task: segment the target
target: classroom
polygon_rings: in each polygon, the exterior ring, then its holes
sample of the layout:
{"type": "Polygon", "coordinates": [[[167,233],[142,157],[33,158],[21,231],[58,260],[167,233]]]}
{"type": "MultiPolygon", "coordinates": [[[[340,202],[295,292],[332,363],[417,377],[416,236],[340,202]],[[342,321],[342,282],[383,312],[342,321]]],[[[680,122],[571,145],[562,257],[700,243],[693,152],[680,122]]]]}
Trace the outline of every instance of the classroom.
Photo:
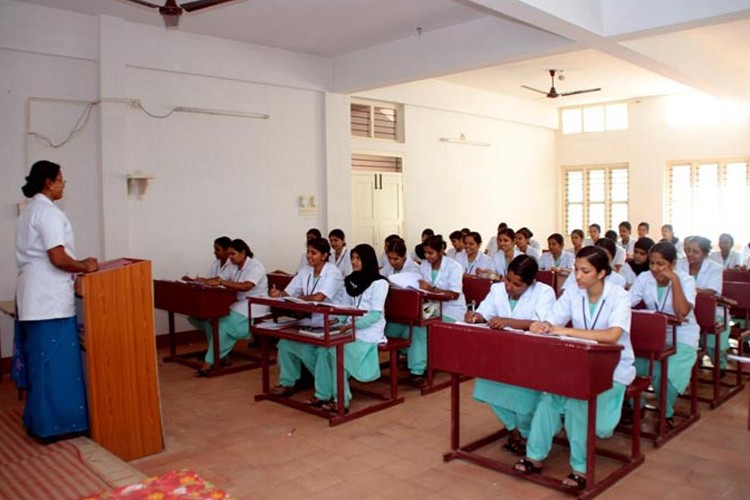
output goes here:
{"type": "MultiPolygon", "coordinates": [[[[237,0],[180,15],[178,27],[167,27],[159,11],[124,0],[0,0],[0,114],[2,167],[0,231],[6,244],[0,247],[0,301],[12,301],[16,290],[15,226],[27,203],[20,189],[34,161],[49,160],[62,165],[68,187],[59,205],[73,224],[78,258],[93,256],[102,261],[124,257],[150,260],[154,279],[167,280],[204,273],[213,258],[210,244],[221,235],[244,239],[267,270],[295,272],[305,251],[304,234],[311,228],[344,230],[349,248],[367,242],[380,254],[385,236],[401,234],[410,253],[427,227],[444,237],[465,226],[481,234],[486,246],[500,222],[531,228],[544,249],[549,234],[561,233],[568,248],[570,231],[596,223],[614,231],[622,220],[651,223],[649,237],[659,242],[662,224],[673,224],[676,236],[703,235],[716,251],[720,233],[733,234],[736,251],[750,253],[750,89],[750,1],[746,0],[595,0],[378,0],[237,0]]],[[[360,464],[408,484],[373,497],[485,498],[505,490],[508,496],[541,497],[554,492],[463,463],[441,463],[448,446],[450,409],[447,391],[423,397],[406,389],[406,404],[332,429],[310,416],[272,404],[243,400],[238,407],[271,427],[276,418],[293,434],[330,432],[322,446],[311,438],[303,443],[321,460],[334,443],[382,433],[379,428],[427,411],[424,430],[401,427],[373,445],[375,459],[360,464]],[[382,448],[411,438],[424,448],[409,459],[382,448]],[[431,480],[408,479],[388,461],[395,456],[420,471],[431,480]],[[438,470],[453,466],[450,486],[438,470]]],[[[199,428],[200,413],[179,398],[190,390],[216,405],[206,415],[234,411],[227,399],[252,395],[260,386],[259,370],[199,381],[183,366],[160,364],[165,442],[186,453],[172,460],[142,459],[143,473],[166,473],[168,465],[200,469],[200,456],[209,458],[207,477],[239,498],[299,498],[289,486],[295,466],[273,456],[272,488],[254,488],[235,466],[221,472],[220,453],[196,451],[212,439],[239,453],[215,428],[202,437],[181,438],[199,428]]],[[[714,470],[746,446],[746,391],[716,410],[702,410],[701,421],[662,449],[648,451],[643,467],[601,497],[635,497],[656,471],[672,470],[683,480],[696,471],[689,463],[691,431],[705,444],[710,430],[723,435],[701,465],[714,470]]],[[[742,498],[747,467],[733,460],[719,480],[700,471],[703,484],[659,482],[656,490],[689,498],[706,494],[706,481],[728,498],[742,498]]],[[[13,346],[13,322],[3,314],[0,318],[0,367],[3,404],[17,405],[9,379],[13,346]]],[[[329,474],[330,492],[311,480],[302,490],[312,498],[337,498],[356,490],[345,478],[329,474]]],[[[471,398],[468,382],[461,397],[470,422],[492,425],[493,416],[471,398]]],[[[157,309],[154,316],[158,347],[166,347],[167,313],[157,309]]],[[[177,317],[177,330],[191,329],[185,317],[177,317]]],[[[250,427],[232,424],[235,434],[250,427]]]]}

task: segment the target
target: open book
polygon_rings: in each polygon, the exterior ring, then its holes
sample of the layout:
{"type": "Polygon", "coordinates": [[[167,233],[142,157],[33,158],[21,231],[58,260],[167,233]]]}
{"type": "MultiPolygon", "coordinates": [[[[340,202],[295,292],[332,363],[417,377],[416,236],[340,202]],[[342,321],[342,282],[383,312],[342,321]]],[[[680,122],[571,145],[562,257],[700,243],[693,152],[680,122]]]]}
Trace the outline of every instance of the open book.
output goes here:
{"type": "MultiPolygon", "coordinates": [[[[321,326],[307,326],[299,329],[300,334],[314,337],[319,338],[323,338],[325,334],[325,327],[321,326]]],[[[335,327],[333,326],[329,327],[329,335],[335,335],[341,333],[340,324],[335,327]]]]}
{"type": "Polygon", "coordinates": [[[333,308],[337,309],[354,310],[359,310],[356,306],[342,304],[338,304],[326,302],[312,301],[308,301],[301,299],[297,297],[289,296],[285,296],[280,298],[281,300],[297,304],[311,305],[320,306],[324,306],[333,308]]]}

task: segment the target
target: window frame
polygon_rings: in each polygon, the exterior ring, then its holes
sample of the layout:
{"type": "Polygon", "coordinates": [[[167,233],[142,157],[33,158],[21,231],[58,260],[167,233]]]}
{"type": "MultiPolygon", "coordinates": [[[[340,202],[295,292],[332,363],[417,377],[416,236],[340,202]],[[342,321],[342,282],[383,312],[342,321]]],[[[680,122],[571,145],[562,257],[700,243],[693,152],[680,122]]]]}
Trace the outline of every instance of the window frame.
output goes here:
{"type": "Polygon", "coordinates": [[[585,165],[569,165],[561,167],[562,182],[560,182],[562,206],[561,214],[562,218],[562,225],[567,237],[573,229],[582,229],[586,238],[588,235],[587,229],[593,222],[589,220],[589,208],[591,204],[589,182],[589,172],[601,170],[605,171],[604,180],[605,184],[604,191],[604,218],[605,224],[602,228],[602,234],[608,229],[617,230],[615,226],[610,228],[606,227],[607,221],[612,222],[612,204],[626,203],[628,215],[624,220],[629,220],[630,212],[630,205],[631,183],[629,163],[616,163],[585,165]],[[583,172],[583,201],[581,202],[583,214],[583,227],[569,227],[568,212],[568,182],[567,177],[569,172],[583,172]],[[627,197],[625,202],[612,200],[612,174],[613,170],[625,170],[627,174],[627,197]]]}
{"type": "Polygon", "coordinates": [[[350,98],[349,113],[350,126],[349,124],[350,138],[353,140],[377,141],[389,143],[404,143],[404,108],[402,104],[390,102],[356,98],[350,98]],[[375,108],[383,108],[393,110],[396,116],[395,123],[395,138],[393,139],[375,136],[375,108]],[[352,105],[369,106],[369,130],[367,136],[354,135],[351,130],[351,123],[352,113],[351,109],[352,105]]]}
{"type": "Polygon", "coordinates": [[[562,135],[591,134],[597,134],[607,132],[620,132],[629,130],[630,126],[630,118],[629,114],[630,108],[628,101],[614,101],[576,106],[563,107],[559,108],[559,130],[562,135]],[[608,106],[625,105],[626,126],[623,128],[610,128],[608,116],[608,106]],[[586,130],[585,110],[602,107],[603,130],[586,130]],[[569,111],[577,111],[579,115],[580,130],[572,132],[565,132],[563,115],[569,111]]]}

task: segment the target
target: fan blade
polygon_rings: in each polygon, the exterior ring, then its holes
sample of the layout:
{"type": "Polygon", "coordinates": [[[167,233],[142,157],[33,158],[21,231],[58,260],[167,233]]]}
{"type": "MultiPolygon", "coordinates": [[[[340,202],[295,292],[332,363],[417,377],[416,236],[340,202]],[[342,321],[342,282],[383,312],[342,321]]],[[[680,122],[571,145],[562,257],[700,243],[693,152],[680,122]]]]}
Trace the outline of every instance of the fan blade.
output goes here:
{"type": "Polygon", "coordinates": [[[150,8],[159,8],[162,6],[158,5],[155,5],[149,2],[142,0],[126,0],[126,1],[150,8]]]}
{"type": "Polygon", "coordinates": [[[231,2],[236,0],[193,0],[195,1],[186,2],[181,4],[182,9],[187,12],[191,12],[211,7],[225,3],[231,2]]]}
{"type": "Polygon", "coordinates": [[[580,90],[568,92],[558,94],[563,97],[568,96],[575,95],[592,92],[601,91],[601,88],[595,88],[591,89],[580,90]]]}
{"type": "Polygon", "coordinates": [[[547,95],[548,92],[536,89],[525,85],[521,85],[521,87],[526,89],[532,91],[545,95],[547,95]]]}

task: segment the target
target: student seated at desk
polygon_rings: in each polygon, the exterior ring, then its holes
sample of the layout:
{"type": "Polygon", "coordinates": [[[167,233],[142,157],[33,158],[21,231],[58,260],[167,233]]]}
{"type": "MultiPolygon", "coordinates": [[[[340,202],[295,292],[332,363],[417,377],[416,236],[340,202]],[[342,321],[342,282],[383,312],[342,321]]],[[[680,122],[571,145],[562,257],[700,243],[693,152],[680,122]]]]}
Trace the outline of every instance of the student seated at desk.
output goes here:
{"type": "MultiPolygon", "coordinates": [[[[701,236],[691,236],[686,239],[685,246],[686,259],[677,264],[677,270],[690,275],[695,280],[696,292],[709,295],[721,295],[723,287],[723,268],[721,264],[707,258],[711,249],[711,241],[701,236]]],[[[729,347],[729,336],[731,327],[728,321],[720,335],[720,354],[718,360],[716,356],[713,337],[708,337],[706,343],[707,353],[713,363],[719,362],[720,370],[725,370],[727,365],[726,352],[729,347]]],[[[716,322],[724,323],[724,308],[716,307],[716,322]]]]}
{"type": "MultiPolygon", "coordinates": [[[[231,306],[229,315],[219,319],[219,341],[220,351],[219,356],[221,364],[228,364],[230,353],[238,339],[246,339],[250,337],[248,322],[248,309],[247,296],[267,296],[268,290],[266,270],[260,262],[253,258],[253,253],[245,242],[240,239],[235,239],[228,246],[230,259],[233,265],[233,274],[226,279],[218,276],[205,281],[209,286],[220,286],[237,291],[237,300],[231,306]]],[[[208,348],[204,360],[203,366],[197,371],[196,376],[205,378],[215,367],[215,354],[213,350],[211,321],[190,320],[193,325],[205,331],[208,343],[208,348]]],[[[266,314],[269,309],[265,306],[252,304],[252,311],[254,318],[266,314]]]]}
{"type": "Polygon", "coordinates": [[[346,246],[345,235],[342,229],[334,229],[330,231],[328,236],[330,244],[331,250],[329,262],[334,263],[344,277],[352,272],[351,260],[348,247],[347,249],[346,246]]]}
{"type": "MultiPolygon", "coordinates": [[[[695,280],[687,274],[675,269],[677,257],[676,247],[668,242],[660,242],[653,246],[649,254],[650,272],[640,274],[630,292],[631,305],[635,306],[642,303],[647,309],[667,313],[683,318],[686,322],[676,327],[676,353],[669,357],[667,395],[659,394],[661,375],[660,363],[657,361],[653,367],[654,387],[661,404],[665,405],[665,411],[668,425],[672,427],[673,406],[679,394],[685,390],[690,380],[692,368],[696,360],[699,337],[699,330],[694,313],[694,309],[696,293],[695,280]]],[[[638,358],[636,365],[639,374],[648,375],[648,360],[638,358]]],[[[666,336],[667,344],[672,345],[671,327],[667,329],[666,336]]]]}
{"type": "Polygon", "coordinates": [[[584,232],[580,229],[575,229],[570,233],[571,241],[573,246],[565,251],[572,254],[574,258],[580,250],[584,245],[584,232]]]}
{"type": "Polygon", "coordinates": [[[605,234],[605,238],[611,240],[615,245],[615,253],[613,259],[612,266],[615,272],[619,273],[622,267],[626,261],[626,253],[624,249],[618,244],[618,234],[612,230],[608,230],[605,234]]]}
{"type": "MultiPolygon", "coordinates": [[[[615,254],[615,245],[611,240],[604,238],[600,238],[594,246],[601,248],[604,250],[609,259],[610,268],[614,271],[607,274],[604,279],[608,282],[614,285],[625,288],[627,285],[625,278],[614,270],[612,263],[614,252],[615,254]]],[[[568,277],[563,285],[562,289],[572,288],[576,288],[576,278],[575,273],[571,273],[568,277]]]]}
{"type": "Polygon", "coordinates": [[[733,250],[734,240],[730,234],[726,233],[722,233],[719,238],[719,250],[711,253],[709,258],[723,266],[724,269],[732,269],[742,267],[742,258],[740,253],[733,250]]]}
{"type": "Polygon", "coordinates": [[[484,253],[488,255],[492,259],[499,249],[497,240],[498,238],[497,234],[503,229],[508,227],[507,223],[501,222],[497,227],[495,236],[492,236],[486,246],[484,253]]]}
{"type": "MultiPolygon", "coordinates": [[[[611,272],[608,257],[603,249],[595,246],[583,248],[578,254],[575,263],[576,288],[568,288],[554,306],[551,322],[533,322],[530,327],[531,332],[578,337],[606,344],[617,344],[623,346],[619,362],[614,371],[613,387],[597,396],[596,435],[603,438],[611,436],[619,421],[626,388],[635,379],[634,355],[630,340],[631,306],[628,293],[622,288],[605,281],[606,275],[611,272]],[[570,320],[572,328],[564,327],[570,320]]],[[[542,468],[542,461],[546,459],[551,449],[554,437],[564,425],[570,446],[570,463],[572,471],[563,481],[563,485],[572,489],[585,489],[586,478],[588,402],[544,392],[540,397],[531,422],[525,457],[514,466],[516,470],[523,473],[539,473],[542,468]]]]}
{"type": "MultiPolygon", "coordinates": [[[[456,261],[443,255],[445,244],[441,235],[429,237],[424,243],[425,259],[420,266],[420,273],[422,277],[419,282],[421,289],[449,295],[452,299],[442,302],[443,321],[454,322],[464,317],[466,310],[465,298],[462,290],[463,282],[463,269],[456,261]]],[[[412,340],[407,352],[407,363],[412,379],[416,383],[423,383],[423,376],[427,363],[427,332],[426,327],[413,327],[412,332],[412,340]]],[[[386,334],[391,337],[406,338],[409,330],[407,325],[389,323],[386,328],[386,334]]]]}
{"type": "Polygon", "coordinates": [[[464,252],[464,234],[460,231],[456,230],[451,233],[449,237],[452,248],[451,248],[446,251],[446,256],[456,259],[460,254],[464,252]]]}
{"type": "MultiPolygon", "coordinates": [[[[506,228],[499,231],[497,239],[498,245],[498,251],[495,255],[492,262],[492,272],[499,276],[505,276],[507,267],[515,257],[523,254],[515,247],[515,233],[513,229],[509,228],[506,228]]],[[[480,269],[480,273],[485,272],[480,269]]]]}
{"type": "Polygon", "coordinates": [[[471,232],[463,237],[464,250],[456,255],[455,259],[462,267],[465,274],[473,276],[478,276],[491,270],[492,266],[492,260],[487,256],[479,251],[482,241],[481,235],[477,232],[471,232]]]}
{"type": "Polygon", "coordinates": [[[381,270],[381,274],[386,277],[403,272],[407,272],[420,273],[419,265],[405,255],[407,251],[404,239],[397,239],[390,242],[386,251],[387,261],[381,270]]]}
{"type": "Polygon", "coordinates": [[[425,258],[424,253],[424,244],[427,239],[435,235],[434,231],[430,228],[425,228],[421,234],[421,243],[415,246],[414,250],[410,257],[413,260],[418,264],[425,258]]]}
{"type": "Polygon", "coordinates": [[[628,289],[633,286],[637,278],[641,273],[649,271],[649,260],[648,256],[649,252],[654,245],[654,241],[647,237],[644,237],[635,242],[632,259],[624,264],[620,273],[626,281],[626,288],[628,289]]]}
{"type": "Polygon", "coordinates": [[[214,240],[213,246],[215,259],[208,271],[205,278],[199,276],[193,277],[186,275],[182,277],[182,281],[192,281],[204,283],[209,279],[218,277],[224,279],[228,279],[234,273],[235,269],[229,257],[230,254],[229,249],[232,239],[226,236],[222,236],[214,240]]]}
{"type": "MultiPolygon", "coordinates": [[[[535,281],[538,265],[534,259],[525,255],[519,255],[510,263],[504,283],[497,283],[492,286],[488,295],[474,312],[470,311],[465,314],[466,323],[488,323],[489,327],[496,329],[509,328],[527,330],[534,320],[547,320],[554,306],[556,298],[554,290],[546,284],[535,281]]],[[[496,415],[511,433],[504,449],[523,456],[532,418],[540,393],[533,390],[483,379],[477,379],[474,391],[474,398],[489,405],[496,415]]]]}
{"type": "Polygon", "coordinates": [[[517,249],[522,253],[528,255],[533,258],[538,262],[541,257],[541,251],[530,244],[533,234],[528,228],[522,227],[515,233],[514,240],[517,249]]]}
{"type": "Polygon", "coordinates": [[[633,255],[636,239],[633,238],[631,234],[632,232],[632,226],[629,221],[622,221],[618,226],[618,230],[620,238],[620,246],[625,250],[626,254],[626,259],[631,259],[633,255]]]}
{"type": "Polygon", "coordinates": [[[677,253],[677,260],[685,258],[683,243],[679,238],[675,236],[672,224],[664,224],[661,228],[661,233],[662,237],[661,242],[667,242],[671,243],[675,246],[677,253]]]}
{"type": "MultiPolygon", "coordinates": [[[[379,274],[375,252],[369,244],[359,244],[351,252],[352,272],[344,278],[345,292],[343,296],[343,304],[368,311],[364,316],[355,318],[353,326],[351,322],[352,318],[347,316],[335,318],[333,324],[345,322],[340,332],[344,333],[355,327],[355,341],[344,344],[344,405],[348,409],[352,396],[349,384],[350,375],[360,382],[369,382],[380,378],[378,346],[387,342],[384,332],[385,326],[384,307],[389,288],[388,280],[379,274]]],[[[329,411],[336,411],[336,348],[320,348],[314,374],[315,378],[316,396],[323,401],[322,408],[329,411]]]]}
{"type": "MultiPolygon", "coordinates": [[[[337,267],[329,261],[331,249],[327,240],[320,238],[308,241],[307,254],[308,265],[302,268],[283,291],[271,289],[269,295],[274,298],[292,296],[308,301],[332,303],[340,302],[343,288],[343,277],[337,267]]],[[[301,375],[301,363],[314,375],[319,349],[314,345],[285,339],[281,339],[278,343],[279,384],[270,390],[272,394],[284,396],[292,395],[295,384],[301,375]]],[[[316,406],[322,405],[327,397],[316,389],[316,393],[310,402],[316,406]]],[[[314,314],[311,319],[312,326],[323,326],[323,314],[314,314]]]]}
{"type": "Polygon", "coordinates": [[[539,260],[539,268],[542,270],[549,270],[554,271],[563,275],[568,275],[572,271],[574,264],[574,256],[570,253],[563,251],[564,239],[562,235],[558,233],[553,233],[547,238],[549,251],[542,254],[539,260]]]}
{"type": "Polygon", "coordinates": [[[322,238],[322,233],[316,228],[312,228],[307,231],[306,236],[306,249],[302,256],[301,256],[299,264],[297,268],[297,273],[302,268],[308,265],[307,254],[307,244],[314,239],[318,239],[322,238]]]}
{"type": "Polygon", "coordinates": [[[393,241],[403,239],[397,234],[391,234],[385,238],[384,243],[384,248],[382,254],[378,258],[378,264],[380,270],[388,263],[387,257],[387,253],[390,243],[393,241]]]}

